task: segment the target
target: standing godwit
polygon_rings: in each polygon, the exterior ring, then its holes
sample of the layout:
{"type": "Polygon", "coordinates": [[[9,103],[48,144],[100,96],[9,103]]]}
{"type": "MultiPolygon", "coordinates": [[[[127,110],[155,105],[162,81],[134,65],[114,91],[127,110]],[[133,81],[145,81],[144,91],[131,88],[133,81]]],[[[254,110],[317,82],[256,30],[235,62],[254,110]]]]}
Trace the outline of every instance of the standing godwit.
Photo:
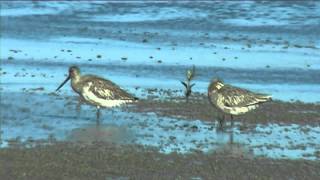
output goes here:
{"type": "MultiPolygon", "coordinates": [[[[216,107],[224,113],[223,118],[223,122],[226,113],[231,115],[231,123],[233,123],[233,115],[239,115],[244,114],[248,112],[257,108],[260,104],[271,100],[271,95],[258,94],[245,89],[225,84],[220,80],[215,79],[211,82],[208,88],[208,97],[211,104],[216,107]]],[[[222,127],[222,122],[220,119],[220,127],[222,127]]]]}
{"type": "Polygon", "coordinates": [[[137,101],[138,99],[125,91],[118,86],[114,83],[106,79],[93,75],[80,75],[80,69],[76,66],[71,66],[69,69],[69,75],[56,90],[57,91],[71,78],[71,86],[74,91],[77,92],[84,101],[89,104],[96,106],[97,110],[96,116],[97,118],[97,126],[99,123],[100,111],[100,107],[110,108],[137,101]]]}

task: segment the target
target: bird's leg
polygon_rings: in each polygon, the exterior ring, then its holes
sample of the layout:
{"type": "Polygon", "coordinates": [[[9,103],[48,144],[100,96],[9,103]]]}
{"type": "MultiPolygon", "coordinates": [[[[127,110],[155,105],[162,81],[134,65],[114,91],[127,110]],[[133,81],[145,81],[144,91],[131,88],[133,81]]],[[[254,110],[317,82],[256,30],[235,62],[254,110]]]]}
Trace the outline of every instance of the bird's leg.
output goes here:
{"type": "Polygon", "coordinates": [[[83,102],[82,98],[80,97],[79,96],[77,105],[76,108],[78,118],[80,115],[81,110],[81,106],[83,102]]]}
{"type": "Polygon", "coordinates": [[[100,124],[100,106],[97,106],[96,119],[96,125],[99,126],[100,124]]]}
{"type": "Polygon", "coordinates": [[[233,152],[232,148],[234,147],[232,146],[234,143],[233,127],[234,124],[233,119],[233,115],[231,115],[231,123],[230,134],[230,138],[229,143],[231,146],[231,152],[233,152]]]}
{"type": "Polygon", "coordinates": [[[225,116],[223,113],[222,117],[219,117],[219,129],[222,130],[223,129],[224,119],[225,121],[225,116]]]}
{"type": "Polygon", "coordinates": [[[231,127],[230,132],[230,139],[229,143],[232,145],[234,142],[233,129],[231,127]]]}
{"type": "Polygon", "coordinates": [[[234,123],[233,119],[233,115],[231,115],[231,128],[233,128],[234,123]]]}

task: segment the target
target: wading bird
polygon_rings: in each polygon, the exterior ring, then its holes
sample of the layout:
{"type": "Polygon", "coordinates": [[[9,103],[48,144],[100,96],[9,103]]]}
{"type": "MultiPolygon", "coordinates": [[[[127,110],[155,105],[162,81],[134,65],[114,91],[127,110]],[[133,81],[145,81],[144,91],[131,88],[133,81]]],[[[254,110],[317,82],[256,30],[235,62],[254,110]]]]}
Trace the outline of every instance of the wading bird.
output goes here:
{"type": "Polygon", "coordinates": [[[233,115],[239,115],[244,114],[248,112],[257,108],[260,104],[271,100],[271,96],[262,94],[255,93],[248,90],[233,86],[226,84],[224,84],[221,80],[215,79],[210,84],[208,88],[208,96],[210,103],[224,113],[223,115],[223,119],[219,121],[221,128],[225,118],[225,114],[231,114],[231,122],[233,125],[233,115]]]}
{"type": "Polygon", "coordinates": [[[101,124],[99,123],[100,114],[100,107],[110,108],[122,105],[129,103],[135,102],[139,99],[131,95],[122,89],[114,83],[106,79],[93,75],[80,75],[80,69],[76,66],[71,66],[69,69],[69,75],[61,84],[56,90],[57,91],[71,78],[71,86],[74,91],[79,94],[81,98],[87,103],[91,105],[96,106],[97,110],[96,116],[97,120],[97,125],[101,124]]]}

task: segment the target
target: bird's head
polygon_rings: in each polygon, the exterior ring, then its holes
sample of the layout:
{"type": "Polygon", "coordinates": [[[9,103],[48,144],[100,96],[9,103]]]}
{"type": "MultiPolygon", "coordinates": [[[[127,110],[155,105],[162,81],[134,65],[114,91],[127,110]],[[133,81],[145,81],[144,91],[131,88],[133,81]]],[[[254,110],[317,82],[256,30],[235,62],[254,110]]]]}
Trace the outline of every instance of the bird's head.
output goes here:
{"type": "Polygon", "coordinates": [[[80,69],[76,66],[72,66],[70,67],[69,68],[69,75],[71,79],[73,79],[79,76],[80,74],[80,69]]]}
{"type": "Polygon", "coordinates": [[[215,92],[220,89],[224,86],[223,81],[217,78],[215,79],[213,79],[210,84],[209,87],[209,91],[211,91],[215,92]]]}
{"type": "Polygon", "coordinates": [[[70,67],[69,68],[69,75],[67,77],[60,85],[56,90],[57,91],[64,86],[64,83],[65,85],[68,81],[68,80],[72,79],[70,80],[75,80],[79,78],[80,74],[80,69],[76,66],[72,66],[70,67]]]}

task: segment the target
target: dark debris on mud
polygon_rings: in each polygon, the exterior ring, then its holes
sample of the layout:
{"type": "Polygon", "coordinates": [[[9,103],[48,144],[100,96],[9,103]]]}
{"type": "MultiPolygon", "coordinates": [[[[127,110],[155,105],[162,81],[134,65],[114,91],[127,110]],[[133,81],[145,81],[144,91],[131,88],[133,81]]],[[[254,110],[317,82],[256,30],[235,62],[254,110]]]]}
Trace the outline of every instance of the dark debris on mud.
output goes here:
{"type": "MultiPolygon", "coordinates": [[[[318,104],[297,102],[285,102],[277,100],[276,101],[268,102],[262,105],[257,109],[243,115],[235,117],[235,121],[239,121],[249,125],[264,124],[270,123],[289,124],[296,124],[307,125],[305,124],[316,126],[320,125],[320,105],[318,104]]],[[[186,103],[183,97],[179,97],[166,100],[144,100],[140,101],[137,105],[131,108],[132,111],[145,112],[154,112],[160,116],[164,116],[178,118],[182,118],[192,120],[197,119],[207,121],[214,121],[222,117],[223,113],[212,106],[209,102],[205,94],[196,93],[189,101],[189,103],[186,103]]],[[[226,116],[228,121],[230,117],[226,116]]]]}
{"type": "Polygon", "coordinates": [[[0,150],[0,177],[7,180],[16,179],[100,179],[188,179],[192,178],[199,179],[290,179],[317,179],[320,175],[320,163],[317,161],[295,160],[278,160],[262,158],[248,158],[240,156],[235,156],[225,153],[218,153],[208,154],[196,153],[184,155],[173,153],[168,155],[162,154],[153,149],[147,149],[141,146],[131,145],[119,145],[99,143],[95,143],[87,145],[72,143],[58,143],[51,145],[38,145],[31,148],[5,148],[0,150]]]}

